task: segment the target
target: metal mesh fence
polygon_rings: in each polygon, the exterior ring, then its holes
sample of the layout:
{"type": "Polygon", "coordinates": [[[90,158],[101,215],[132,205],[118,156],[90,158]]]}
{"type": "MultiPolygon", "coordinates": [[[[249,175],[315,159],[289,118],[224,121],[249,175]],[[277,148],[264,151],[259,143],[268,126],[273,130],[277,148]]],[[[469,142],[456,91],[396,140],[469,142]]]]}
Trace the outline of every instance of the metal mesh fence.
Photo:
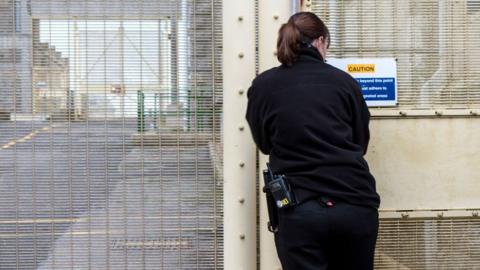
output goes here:
{"type": "Polygon", "coordinates": [[[313,11],[325,21],[331,31],[332,41],[330,56],[337,57],[392,57],[397,59],[398,91],[398,107],[402,109],[467,109],[480,107],[480,49],[478,45],[480,41],[480,1],[465,0],[459,1],[447,0],[443,1],[431,0],[400,1],[386,0],[347,0],[341,1],[315,0],[312,7],[313,11]]]}
{"type": "Polygon", "coordinates": [[[221,115],[222,102],[221,75],[221,1],[211,0],[153,1],[99,0],[24,0],[20,1],[3,1],[0,5],[0,101],[0,269],[222,269],[222,230],[221,115]]]}

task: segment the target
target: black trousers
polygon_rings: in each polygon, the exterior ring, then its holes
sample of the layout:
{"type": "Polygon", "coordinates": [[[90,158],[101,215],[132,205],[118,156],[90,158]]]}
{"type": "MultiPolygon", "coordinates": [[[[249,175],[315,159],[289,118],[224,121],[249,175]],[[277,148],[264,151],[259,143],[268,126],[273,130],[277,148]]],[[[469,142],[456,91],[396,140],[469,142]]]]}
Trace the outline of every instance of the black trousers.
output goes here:
{"type": "Polygon", "coordinates": [[[378,210],[373,208],[342,203],[337,203],[332,207],[327,207],[318,200],[309,200],[292,209],[279,209],[279,230],[275,235],[275,241],[278,254],[284,270],[373,270],[374,253],[378,230],[378,210]]]}

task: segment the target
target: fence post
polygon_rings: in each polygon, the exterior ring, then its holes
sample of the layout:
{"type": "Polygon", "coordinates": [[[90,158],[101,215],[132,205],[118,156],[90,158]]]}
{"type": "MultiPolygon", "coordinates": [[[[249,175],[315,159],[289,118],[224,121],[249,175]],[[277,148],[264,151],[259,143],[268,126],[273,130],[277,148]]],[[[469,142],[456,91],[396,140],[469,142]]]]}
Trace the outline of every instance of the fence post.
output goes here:
{"type": "Polygon", "coordinates": [[[235,270],[252,270],[257,268],[256,229],[256,148],[251,137],[245,118],[247,89],[255,75],[255,0],[242,0],[240,1],[223,1],[223,106],[224,154],[223,158],[224,182],[224,269],[235,270]]]}
{"type": "Polygon", "coordinates": [[[142,133],[144,132],[145,128],[145,112],[144,105],[145,96],[142,90],[138,90],[137,93],[137,132],[142,133]]]}
{"type": "MultiPolygon", "coordinates": [[[[259,61],[259,73],[279,64],[276,55],[276,44],[278,32],[281,24],[285,23],[293,12],[293,8],[300,5],[295,5],[298,0],[293,1],[263,0],[259,0],[259,35],[258,39],[259,61]]],[[[259,215],[260,265],[260,270],[274,270],[281,269],[274,243],[273,234],[267,230],[268,215],[265,198],[265,194],[261,190],[262,185],[261,183],[259,194],[259,205],[260,203],[259,215]]],[[[262,176],[261,172],[265,167],[268,156],[260,154],[259,169],[259,175],[262,176]]]]}

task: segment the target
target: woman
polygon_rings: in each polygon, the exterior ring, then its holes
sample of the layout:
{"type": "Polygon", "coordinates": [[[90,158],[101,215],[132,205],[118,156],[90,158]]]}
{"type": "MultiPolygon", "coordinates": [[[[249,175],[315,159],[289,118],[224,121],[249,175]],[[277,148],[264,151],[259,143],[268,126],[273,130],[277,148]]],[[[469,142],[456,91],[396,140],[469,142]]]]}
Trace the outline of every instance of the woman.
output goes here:
{"type": "Polygon", "coordinates": [[[255,78],[248,92],[247,118],[255,143],[262,152],[269,155],[271,169],[276,174],[285,174],[299,203],[294,207],[278,210],[279,226],[275,236],[277,251],[284,270],[333,269],[345,270],[354,269],[373,269],[374,252],[378,229],[378,209],[380,200],[375,187],[375,181],[364,158],[369,140],[369,112],[357,82],[348,74],[325,63],[325,59],[330,40],[329,31],[323,22],[313,13],[301,12],[293,15],[280,29],[277,44],[278,59],[283,64],[264,72],[255,78]]]}

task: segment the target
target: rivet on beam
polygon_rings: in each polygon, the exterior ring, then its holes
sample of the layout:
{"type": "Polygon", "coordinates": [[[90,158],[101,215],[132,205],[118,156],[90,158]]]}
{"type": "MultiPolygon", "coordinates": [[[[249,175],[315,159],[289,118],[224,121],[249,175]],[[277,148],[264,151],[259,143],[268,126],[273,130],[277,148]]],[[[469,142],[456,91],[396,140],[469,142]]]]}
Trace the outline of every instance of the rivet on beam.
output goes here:
{"type": "Polygon", "coordinates": [[[244,52],[243,54],[242,52],[238,54],[238,56],[239,58],[243,58],[244,56],[244,52]]]}

